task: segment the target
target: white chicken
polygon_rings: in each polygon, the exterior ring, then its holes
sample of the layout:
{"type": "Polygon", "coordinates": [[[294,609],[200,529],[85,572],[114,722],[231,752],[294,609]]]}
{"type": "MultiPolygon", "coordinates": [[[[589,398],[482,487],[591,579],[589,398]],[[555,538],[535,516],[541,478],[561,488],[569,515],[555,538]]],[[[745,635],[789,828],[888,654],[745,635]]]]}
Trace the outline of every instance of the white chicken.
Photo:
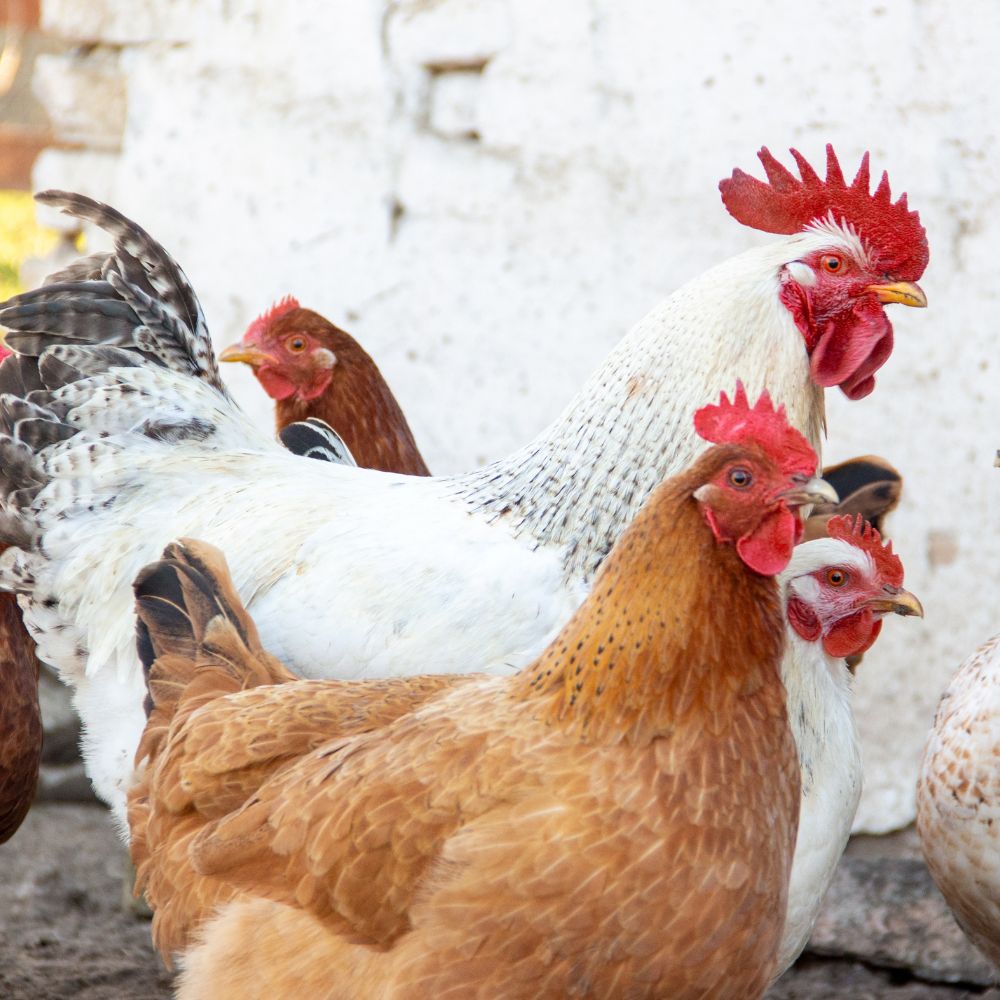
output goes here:
{"type": "Polygon", "coordinates": [[[932,877],[970,941],[1000,970],[1000,769],[997,765],[1000,742],[1000,632],[988,640],[962,664],[941,698],[924,752],[917,788],[917,824],[922,850],[932,877]]]}
{"type": "Polygon", "coordinates": [[[858,736],[851,706],[851,676],[844,658],[863,653],[877,640],[885,614],[923,615],[919,601],[902,587],[904,566],[888,544],[883,547],[879,533],[861,518],[837,516],[828,523],[829,536],[799,545],[780,579],[787,621],[787,645],[782,663],[782,678],[786,689],[788,714],[799,757],[801,779],[799,825],[789,888],[788,909],[775,975],[784,972],[803,950],[848,839],[862,789],[862,766],[858,736]]]}
{"type": "Polygon", "coordinates": [[[220,547],[268,648],[302,676],[355,677],[466,669],[471,661],[498,673],[530,663],[574,611],[611,546],[658,482],[687,465],[701,448],[690,414],[741,378],[752,396],[767,388],[816,447],[823,423],[823,386],[839,385],[851,399],[868,394],[893,342],[883,303],[926,304],[917,280],[929,259],[924,231],[903,197],[892,203],[887,178],[870,194],[867,154],[853,183],[846,184],[830,147],[825,182],[796,152],[801,182],[762,150],[768,184],[737,171],[720,186],[729,212],[749,226],[790,236],[727,261],[680,288],[631,331],[552,425],[521,450],[469,475],[412,478],[298,458],[251,426],[223,389],[198,301],[179,267],[145,232],[113,210],[80,196],[48,192],[40,199],[105,228],[115,238],[115,252],[88,258],[0,308],[9,343],[21,356],[0,375],[0,458],[4,537],[13,544],[0,562],[0,585],[16,591],[41,655],[71,686],[85,728],[84,755],[95,788],[122,820],[134,753],[144,723],[142,678],[133,644],[132,579],[176,536],[196,536],[220,547]]]}

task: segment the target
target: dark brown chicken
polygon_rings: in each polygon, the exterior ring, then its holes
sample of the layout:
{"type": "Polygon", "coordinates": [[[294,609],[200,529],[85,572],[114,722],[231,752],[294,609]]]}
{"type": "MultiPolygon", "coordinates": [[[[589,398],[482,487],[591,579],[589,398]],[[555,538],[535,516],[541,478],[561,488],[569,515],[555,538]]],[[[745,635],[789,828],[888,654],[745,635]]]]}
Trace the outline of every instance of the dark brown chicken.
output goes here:
{"type": "MultiPolygon", "coordinates": [[[[18,829],[34,798],[42,749],[43,733],[38,694],[39,663],[35,653],[35,644],[24,625],[15,594],[3,591],[0,595],[0,844],[9,840],[18,829]]],[[[28,384],[16,377],[11,384],[4,384],[4,390],[30,392],[42,386],[36,378],[28,384]]],[[[6,378],[11,379],[13,370],[1,362],[12,353],[0,344],[0,366],[6,378]]],[[[0,469],[0,489],[10,489],[3,473],[0,469]]],[[[1,554],[7,546],[0,546],[1,554]]]]}
{"type": "Polygon", "coordinates": [[[288,296],[251,324],[240,343],[224,349],[219,360],[249,364],[265,391],[275,400],[276,425],[279,433],[291,424],[314,416],[323,420],[339,434],[360,467],[421,476],[430,475],[399,405],[374,361],[353,337],[314,311],[300,307],[296,299],[288,296]]]}
{"type": "Polygon", "coordinates": [[[43,735],[38,695],[39,664],[35,655],[34,643],[26,630],[14,594],[2,593],[0,597],[0,843],[6,842],[18,829],[32,802],[37,782],[43,735]]]}

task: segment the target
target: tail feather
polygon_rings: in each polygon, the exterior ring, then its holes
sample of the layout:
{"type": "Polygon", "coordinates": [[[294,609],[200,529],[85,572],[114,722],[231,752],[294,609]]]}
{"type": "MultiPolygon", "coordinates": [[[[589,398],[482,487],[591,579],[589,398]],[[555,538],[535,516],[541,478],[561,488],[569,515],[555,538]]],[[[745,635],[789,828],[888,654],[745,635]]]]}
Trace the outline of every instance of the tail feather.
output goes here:
{"type": "Polygon", "coordinates": [[[44,285],[101,280],[105,274],[105,268],[113,259],[112,254],[105,251],[99,251],[74,261],[63,268],[46,276],[43,280],[44,285]]]}
{"type": "Polygon", "coordinates": [[[43,382],[39,376],[37,363],[33,359],[22,358],[14,354],[5,358],[0,365],[0,393],[26,397],[33,392],[44,388],[43,382]]]}
{"type": "Polygon", "coordinates": [[[849,460],[823,470],[823,478],[832,485],[841,499],[838,504],[826,504],[815,507],[806,525],[805,541],[826,536],[826,523],[834,516],[859,514],[872,524],[880,533],[884,533],[884,520],[899,504],[904,483],[901,474],[883,458],[869,455],[849,460]]]}
{"type": "Polygon", "coordinates": [[[45,191],[36,196],[40,202],[60,209],[66,214],[95,224],[111,235],[115,242],[114,264],[105,260],[101,271],[109,276],[114,275],[130,289],[136,299],[157,300],[165,304],[179,322],[176,332],[184,352],[194,363],[198,371],[219,390],[223,387],[203,312],[194,290],[183,271],[171,255],[141,227],[109,206],[78,194],[58,191],[45,191]]]}
{"type": "Polygon", "coordinates": [[[213,546],[193,539],[184,539],[168,545],[161,560],[146,567],[135,581],[136,608],[140,627],[137,640],[138,654],[145,670],[154,706],[158,703],[157,693],[162,685],[172,686],[177,682],[171,671],[177,671],[182,660],[195,666],[182,669],[186,684],[200,668],[212,668],[213,678],[223,689],[216,693],[226,693],[263,684],[281,683],[294,677],[263,649],[255,626],[233,585],[223,554],[213,546]]]}

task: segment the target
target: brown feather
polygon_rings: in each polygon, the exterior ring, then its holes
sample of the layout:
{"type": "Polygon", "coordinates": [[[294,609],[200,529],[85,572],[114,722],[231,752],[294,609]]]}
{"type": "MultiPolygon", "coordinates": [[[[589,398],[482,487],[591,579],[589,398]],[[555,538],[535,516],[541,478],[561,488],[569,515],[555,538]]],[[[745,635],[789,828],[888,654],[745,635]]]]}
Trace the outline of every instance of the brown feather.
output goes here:
{"type": "Polygon", "coordinates": [[[881,533],[885,535],[884,520],[898,505],[902,494],[903,484],[902,475],[889,463],[880,457],[867,455],[824,468],[822,476],[840,495],[840,503],[817,505],[806,523],[803,542],[826,536],[826,526],[831,517],[842,515],[861,515],[881,533]]]}
{"type": "Polygon", "coordinates": [[[354,338],[321,315],[308,309],[299,308],[286,313],[275,320],[269,331],[276,338],[295,331],[308,332],[337,356],[330,386],[316,400],[302,401],[292,397],[276,402],[276,427],[279,432],[291,423],[311,417],[321,418],[338,432],[360,467],[420,476],[430,475],[399,404],[374,361],[354,338]]]}
{"type": "Polygon", "coordinates": [[[41,756],[43,733],[38,694],[39,663],[35,654],[34,642],[26,630],[14,593],[0,593],[0,844],[9,840],[19,828],[34,798],[41,756]]]}
{"type": "MultiPolygon", "coordinates": [[[[724,449],[712,449],[691,471],[659,488],[607,560],[589,597],[536,665],[512,678],[408,678],[368,683],[300,682],[229,693],[221,682],[218,697],[187,717],[182,693],[166,742],[156,746],[131,803],[148,818],[143,875],[163,893],[181,892],[188,922],[203,920],[210,904],[229,900],[187,958],[180,996],[321,995],[351,997],[753,997],[762,994],[772,970],[784,918],[788,876],[797,823],[798,769],[779,674],[783,629],[775,582],[748,571],[730,546],[716,545],[691,492],[709,478],[724,449]],[[238,810],[223,816],[235,786],[203,801],[191,793],[203,774],[245,768],[253,737],[226,727],[242,724],[239,699],[268,726],[271,748],[291,746],[273,736],[286,731],[296,747],[238,810]],[[223,765],[183,759],[196,744],[199,756],[221,753],[223,765]],[[193,734],[217,714],[222,728],[193,734]],[[387,699],[402,712],[380,711],[387,699]],[[327,741],[309,746],[322,728],[327,741]]],[[[185,676],[231,676],[199,653],[199,665],[185,676]]]]}

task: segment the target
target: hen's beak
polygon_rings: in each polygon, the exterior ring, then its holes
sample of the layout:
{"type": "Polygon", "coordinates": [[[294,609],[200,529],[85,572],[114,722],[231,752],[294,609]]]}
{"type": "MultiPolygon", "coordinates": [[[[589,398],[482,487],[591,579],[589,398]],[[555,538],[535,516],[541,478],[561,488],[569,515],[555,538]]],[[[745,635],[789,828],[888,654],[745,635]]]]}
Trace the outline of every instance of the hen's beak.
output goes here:
{"type": "Polygon", "coordinates": [[[255,347],[241,343],[237,343],[225,348],[218,357],[220,362],[243,362],[256,369],[266,362],[277,362],[273,356],[255,347]]]}
{"type": "Polygon", "coordinates": [[[898,303],[913,307],[926,307],[928,303],[925,293],[916,283],[906,282],[896,282],[884,284],[874,284],[867,286],[867,290],[874,293],[881,303],[898,303]]]}
{"type": "Polygon", "coordinates": [[[789,506],[804,506],[809,504],[828,503],[837,504],[839,500],[838,494],[830,484],[820,477],[797,476],[792,478],[796,485],[781,494],[781,498],[785,500],[789,506]]]}
{"type": "Polygon", "coordinates": [[[924,617],[922,605],[915,595],[905,590],[886,587],[887,596],[883,597],[873,598],[865,602],[865,606],[874,611],[886,614],[892,613],[898,615],[924,617]]]}

